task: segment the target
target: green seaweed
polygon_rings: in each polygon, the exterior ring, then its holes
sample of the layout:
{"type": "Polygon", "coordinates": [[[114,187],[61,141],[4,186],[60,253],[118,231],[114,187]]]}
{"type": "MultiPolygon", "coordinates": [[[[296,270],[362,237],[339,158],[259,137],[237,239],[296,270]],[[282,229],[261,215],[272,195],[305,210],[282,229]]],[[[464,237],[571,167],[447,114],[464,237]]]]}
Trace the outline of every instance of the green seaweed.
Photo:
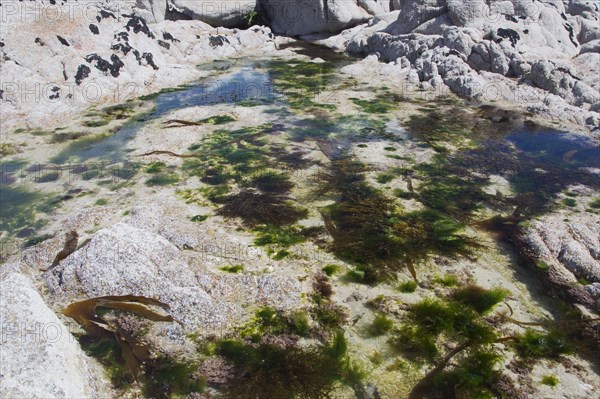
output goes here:
{"type": "Polygon", "coordinates": [[[371,100],[367,100],[355,98],[350,97],[350,100],[364,112],[371,114],[384,114],[389,112],[397,106],[393,103],[391,98],[385,95],[378,95],[375,99],[371,100]]]}
{"type": "Polygon", "coordinates": [[[555,359],[564,354],[568,354],[572,353],[573,349],[569,343],[566,336],[557,330],[551,330],[547,332],[538,331],[533,329],[527,329],[526,331],[516,336],[513,345],[515,350],[520,357],[527,359],[539,359],[543,358],[550,359],[555,359]]]}
{"type": "Polygon", "coordinates": [[[546,375],[542,377],[541,383],[548,386],[552,387],[556,387],[559,383],[560,382],[559,378],[555,375],[546,375]]]}
{"type": "Polygon", "coordinates": [[[337,273],[338,272],[340,268],[339,265],[334,264],[330,264],[323,267],[322,270],[326,275],[330,277],[337,273]]]}
{"type": "Polygon", "coordinates": [[[45,224],[44,220],[38,218],[38,213],[49,213],[58,206],[59,202],[53,197],[40,191],[31,191],[24,186],[3,185],[0,191],[0,222],[0,230],[12,235],[25,228],[37,230],[45,224]]]}
{"type": "Polygon", "coordinates": [[[227,265],[229,266],[225,266],[218,268],[221,270],[228,273],[236,274],[243,271],[244,270],[244,266],[242,265],[227,265]]]}
{"type": "Polygon", "coordinates": [[[198,121],[198,123],[215,125],[219,125],[224,124],[237,120],[233,117],[229,115],[216,115],[198,121]]]}
{"type": "Polygon", "coordinates": [[[476,285],[471,284],[457,290],[453,295],[453,299],[465,305],[470,307],[480,314],[484,315],[490,312],[496,305],[504,300],[509,293],[506,289],[496,288],[489,290],[484,289],[476,285]]]}
{"type": "Polygon", "coordinates": [[[149,186],[163,186],[172,185],[178,183],[180,179],[177,174],[173,173],[157,173],[145,181],[145,184],[149,186]]]}
{"type": "Polygon", "coordinates": [[[329,396],[335,388],[338,381],[343,380],[346,374],[347,358],[347,348],[343,335],[337,335],[330,343],[303,347],[293,344],[283,346],[262,342],[257,345],[252,345],[242,341],[231,339],[222,340],[217,343],[217,354],[230,361],[237,371],[223,392],[225,398],[246,399],[270,399],[274,398],[289,399],[298,398],[317,399],[329,396]]]}
{"type": "Polygon", "coordinates": [[[207,215],[196,215],[189,219],[193,222],[201,222],[205,221],[210,217],[207,215]]]}
{"type": "Polygon", "coordinates": [[[406,281],[399,284],[398,286],[398,290],[403,293],[411,293],[415,292],[418,286],[414,281],[410,280],[411,281],[406,281]]]}
{"type": "Polygon", "coordinates": [[[383,314],[377,314],[374,319],[372,323],[368,326],[367,330],[370,336],[377,337],[385,334],[392,330],[394,323],[392,319],[383,314]]]}

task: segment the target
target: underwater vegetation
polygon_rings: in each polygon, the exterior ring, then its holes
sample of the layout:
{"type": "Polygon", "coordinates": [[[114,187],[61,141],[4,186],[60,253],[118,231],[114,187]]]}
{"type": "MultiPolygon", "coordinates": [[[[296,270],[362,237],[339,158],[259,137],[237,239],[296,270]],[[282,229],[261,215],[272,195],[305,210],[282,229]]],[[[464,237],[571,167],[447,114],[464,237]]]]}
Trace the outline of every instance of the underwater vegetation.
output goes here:
{"type": "Polygon", "coordinates": [[[294,60],[273,60],[268,63],[267,68],[272,81],[277,91],[285,95],[291,109],[306,112],[310,112],[315,109],[327,109],[331,110],[337,107],[333,104],[327,103],[319,100],[328,100],[321,94],[335,80],[335,65],[329,62],[321,63],[315,63],[306,61],[294,60]]]}
{"type": "Polygon", "coordinates": [[[396,108],[395,102],[388,97],[384,94],[379,94],[375,99],[371,100],[367,100],[355,98],[350,98],[351,101],[363,112],[371,114],[384,114],[396,108]]]}
{"type": "Polygon", "coordinates": [[[572,353],[573,348],[568,336],[551,326],[545,331],[529,328],[522,332],[506,336],[506,323],[522,324],[504,314],[489,316],[498,304],[504,301],[509,292],[501,288],[485,289],[476,285],[471,284],[456,288],[443,298],[427,298],[410,306],[401,323],[393,329],[389,343],[407,359],[418,364],[426,362],[434,365],[414,387],[409,396],[410,399],[429,398],[480,398],[503,397],[508,394],[499,383],[502,377],[500,366],[505,359],[497,345],[501,345],[507,350],[514,350],[520,359],[531,366],[534,361],[541,359],[557,360],[561,355],[572,353]]]}
{"type": "Polygon", "coordinates": [[[49,213],[59,205],[59,201],[52,195],[38,191],[32,191],[25,187],[8,185],[2,185],[0,192],[0,231],[7,232],[10,236],[25,230],[32,232],[23,236],[32,235],[34,232],[45,224],[44,220],[38,218],[38,213],[49,213]]]}
{"type": "Polygon", "coordinates": [[[245,225],[252,227],[263,224],[269,225],[280,226],[292,225],[307,215],[307,210],[300,208],[294,204],[286,197],[272,194],[260,193],[248,190],[244,190],[238,193],[229,195],[224,198],[224,205],[217,210],[217,214],[223,216],[231,218],[241,218],[245,225]]]}
{"type": "Polygon", "coordinates": [[[467,161],[460,162],[461,153],[455,155],[439,156],[434,157],[431,163],[416,165],[414,174],[422,180],[418,190],[418,200],[429,208],[438,210],[458,220],[468,221],[484,204],[493,204],[494,197],[483,191],[490,178],[475,174],[472,168],[466,167],[467,161]]]}
{"type": "Polygon", "coordinates": [[[490,291],[474,286],[467,286],[444,300],[431,298],[425,299],[411,306],[407,313],[406,318],[395,332],[390,342],[410,360],[434,362],[435,366],[413,389],[409,397],[413,399],[422,398],[476,398],[491,397],[492,388],[499,375],[495,367],[501,358],[492,345],[500,338],[493,327],[482,316],[503,300],[507,292],[496,289],[490,291]],[[478,307],[479,302],[470,301],[460,302],[454,297],[464,297],[492,298],[483,309],[478,307]],[[453,347],[447,342],[453,342],[453,347]]]}
{"type": "Polygon", "coordinates": [[[257,238],[253,241],[256,246],[267,246],[267,253],[275,259],[278,260],[286,257],[289,253],[286,249],[292,246],[306,241],[308,239],[311,232],[298,226],[291,226],[281,227],[273,225],[259,225],[252,230],[257,234],[257,238]]]}
{"type": "Polygon", "coordinates": [[[297,398],[316,399],[328,397],[338,384],[347,380],[352,371],[347,353],[347,342],[342,332],[337,332],[329,342],[304,346],[294,342],[282,343],[277,341],[256,343],[233,339],[228,339],[217,342],[216,353],[232,363],[236,370],[222,393],[222,397],[229,399],[248,399],[297,398]]]}
{"type": "Polygon", "coordinates": [[[321,186],[316,190],[316,194],[337,193],[340,200],[321,211],[326,226],[334,241],[331,251],[341,258],[355,264],[364,274],[365,282],[373,283],[385,279],[396,278],[398,272],[408,269],[416,282],[415,266],[437,253],[449,257],[472,256],[479,245],[476,240],[464,234],[464,226],[440,212],[430,209],[406,212],[395,201],[367,184],[361,171],[365,170],[364,166],[346,158],[345,160],[331,162],[331,170],[321,176],[321,186]]]}
{"type": "Polygon", "coordinates": [[[100,127],[108,124],[114,120],[124,120],[129,118],[136,113],[135,108],[139,107],[140,103],[138,102],[131,101],[122,104],[118,104],[102,108],[99,110],[92,110],[85,114],[86,119],[81,123],[86,127],[100,127]]]}

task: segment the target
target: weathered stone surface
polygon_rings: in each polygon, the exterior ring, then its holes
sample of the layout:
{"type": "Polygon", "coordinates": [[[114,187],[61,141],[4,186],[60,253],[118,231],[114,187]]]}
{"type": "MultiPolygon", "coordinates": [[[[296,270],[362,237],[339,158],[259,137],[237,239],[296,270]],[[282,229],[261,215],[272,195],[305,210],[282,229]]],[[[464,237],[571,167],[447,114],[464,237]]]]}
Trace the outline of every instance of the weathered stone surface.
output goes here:
{"type": "Polygon", "coordinates": [[[548,262],[562,265],[576,276],[587,279],[593,282],[600,282],[600,237],[598,233],[600,229],[600,217],[589,213],[582,215],[570,215],[566,222],[563,214],[551,214],[540,219],[532,222],[526,233],[526,240],[536,256],[548,262]]]}
{"type": "Polygon", "coordinates": [[[293,1],[271,0],[259,0],[259,8],[262,14],[268,21],[274,32],[291,36],[305,35],[324,32],[337,33],[346,28],[357,25],[368,20],[374,15],[390,11],[389,3],[377,0],[305,0],[293,1]]]}
{"type": "Polygon", "coordinates": [[[554,119],[568,119],[586,127],[595,134],[600,134],[599,116],[592,106],[600,100],[600,81],[596,78],[600,72],[600,52],[598,43],[600,12],[597,6],[572,2],[566,7],[562,1],[542,2],[527,0],[494,1],[424,0],[394,3],[391,7],[400,9],[396,21],[387,22],[385,17],[343,32],[339,35],[343,40],[331,38],[320,42],[326,45],[334,43],[338,49],[341,43],[350,54],[358,56],[377,54],[381,61],[390,62],[400,57],[407,58],[424,84],[437,76],[431,73],[435,64],[446,86],[463,95],[481,97],[492,84],[498,94],[494,101],[502,100],[512,104],[519,103],[533,111],[549,115],[554,119]],[[500,80],[495,76],[485,75],[489,72],[500,77],[519,78],[516,85],[508,79],[500,80]],[[526,101],[519,95],[515,100],[515,92],[529,92],[526,101]],[[542,89],[537,92],[529,87],[542,89]]]}
{"type": "MultiPolygon", "coordinates": [[[[11,131],[28,123],[33,127],[63,123],[78,111],[99,103],[117,103],[199,78],[198,64],[220,58],[246,54],[254,55],[275,50],[274,38],[269,28],[256,26],[246,30],[215,29],[200,21],[165,21],[153,24],[133,13],[135,2],[129,1],[87,4],[71,9],[69,4],[56,4],[57,18],[43,18],[44,6],[36,7],[28,2],[31,18],[21,18],[21,10],[4,14],[0,33],[2,68],[2,131],[11,131]],[[92,20],[97,29],[97,35],[88,28],[92,20]],[[65,47],[57,38],[57,34],[71,45],[65,47]],[[221,36],[225,39],[215,43],[214,36],[221,36]],[[24,88],[30,88],[30,95],[23,95],[24,88]],[[58,92],[50,91],[58,86],[58,92]],[[18,31],[24,34],[11,34],[18,31]]],[[[162,9],[146,8],[148,18],[153,18],[162,9]]],[[[24,2],[17,7],[26,7],[24,2]]]]}
{"type": "MultiPolygon", "coordinates": [[[[112,295],[138,295],[157,299],[170,305],[170,312],[186,329],[192,331],[200,329],[205,332],[217,332],[233,323],[237,323],[244,314],[244,306],[251,304],[266,304],[283,309],[297,306],[300,299],[301,284],[292,276],[264,275],[233,275],[221,272],[215,273],[208,270],[205,265],[207,258],[213,255],[196,245],[199,252],[182,251],[162,236],[153,232],[152,216],[148,214],[141,219],[138,215],[135,222],[138,226],[145,225],[145,230],[125,222],[120,222],[96,233],[88,243],[45,275],[51,292],[58,301],[67,298],[85,298],[112,295]]],[[[184,242],[173,229],[161,230],[174,241],[184,242]]]]}
{"type": "Polygon", "coordinates": [[[102,369],[83,353],[78,343],[51,309],[47,307],[30,279],[19,273],[13,272],[4,276],[0,284],[1,295],[0,300],[0,325],[1,329],[0,354],[0,396],[4,398],[95,398],[110,397],[109,383],[103,376],[102,369]]]}

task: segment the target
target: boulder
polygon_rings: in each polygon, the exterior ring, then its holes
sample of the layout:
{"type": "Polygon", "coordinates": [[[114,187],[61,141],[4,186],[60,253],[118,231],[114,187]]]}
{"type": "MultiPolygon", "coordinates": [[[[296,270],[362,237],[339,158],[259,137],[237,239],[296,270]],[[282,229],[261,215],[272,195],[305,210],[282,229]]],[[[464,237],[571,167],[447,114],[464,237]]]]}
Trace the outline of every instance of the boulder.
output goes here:
{"type": "MultiPolygon", "coordinates": [[[[71,300],[113,295],[135,295],[157,299],[169,305],[171,315],[188,331],[219,332],[231,325],[239,322],[246,314],[244,307],[253,304],[269,305],[282,309],[289,309],[299,305],[301,285],[294,276],[238,274],[234,275],[218,271],[213,273],[205,266],[213,254],[208,250],[216,246],[202,241],[193,243],[195,251],[182,251],[170,241],[153,231],[161,225],[155,226],[156,219],[144,212],[145,216],[137,216],[130,221],[139,227],[124,221],[97,232],[87,244],[72,254],[45,275],[50,291],[56,300],[71,300]]],[[[161,228],[161,232],[175,242],[186,243],[190,239],[175,230],[161,228]]],[[[238,248],[235,244],[223,241],[219,245],[238,248]]]]}
{"type": "Polygon", "coordinates": [[[1,360],[0,365],[0,397],[7,398],[93,398],[110,397],[110,384],[105,378],[100,366],[84,354],[77,341],[51,309],[49,309],[29,278],[17,272],[6,274],[0,284],[0,322],[2,339],[0,343],[1,360]]]}
{"type": "Polygon", "coordinates": [[[371,12],[377,12],[384,9],[383,2],[373,1],[341,0],[302,0],[292,1],[270,0],[259,0],[259,7],[261,14],[269,23],[275,33],[291,36],[305,35],[322,32],[337,33],[344,29],[357,25],[370,19],[373,15],[359,4],[365,5],[371,12]]]}
{"type": "Polygon", "coordinates": [[[157,23],[166,20],[197,20],[202,21],[216,27],[240,27],[246,24],[246,19],[256,8],[257,3],[256,0],[245,0],[241,1],[235,0],[208,1],[200,0],[137,0],[134,10],[135,14],[152,23],[157,23]]]}
{"type": "Polygon", "coordinates": [[[202,0],[169,0],[170,6],[173,11],[183,15],[189,19],[202,21],[216,27],[234,27],[243,26],[248,15],[255,11],[257,4],[257,0],[222,0],[218,1],[202,0]]]}

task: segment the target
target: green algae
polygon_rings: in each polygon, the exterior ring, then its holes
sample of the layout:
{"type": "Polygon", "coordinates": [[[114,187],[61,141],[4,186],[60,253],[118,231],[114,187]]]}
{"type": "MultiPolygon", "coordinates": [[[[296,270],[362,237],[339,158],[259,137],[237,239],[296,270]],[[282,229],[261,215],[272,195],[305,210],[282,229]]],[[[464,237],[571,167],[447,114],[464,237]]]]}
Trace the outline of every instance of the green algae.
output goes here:
{"type": "Polygon", "coordinates": [[[517,354],[524,359],[555,359],[562,355],[572,353],[573,349],[566,336],[558,330],[551,330],[547,332],[539,331],[532,329],[528,329],[516,336],[513,346],[517,354]]]}
{"type": "Polygon", "coordinates": [[[376,181],[381,184],[386,184],[390,182],[396,178],[396,175],[386,172],[384,173],[377,174],[376,181]]]}
{"type": "Polygon", "coordinates": [[[167,165],[163,162],[154,162],[145,167],[144,172],[150,174],[154,174],[162,172],[166,167],[167,165]]]}
{"type": "Polygon", "coordinates": [[[178,86],[180,87],[176,87],[164,88],[156,92],[147,95],[141,96],[140,95],[139,100],[144,101],[148,101],[156,99],[159,96],[163,94],[169,93],[173,93],[181,91],[187,90],[187,86],[178,86]]]}
{"type": "Polygon", "coordinates": [[[500,288],[496,288],[489,290],[487,290],[475,285],[468,285],[456,291],[452,296],[454,300],[473,309],[478,313],[482,315],[488,314],[496,305],[504,300],[509,293],[507,290],[500,288]]]}
{"type": "Polygon", "coordinates": [[[403,293],[411,293],[415,292],[418,286],[416,282],[415,282],[411,280],[410,281],[406,281],[399,284],[398,286],[398,290],[403,293]]]}
{"type": "Polygon", "coordinates": [[[391,331],[394,326],[394,321],[384,314],[377,314],[374,319],[372,323],[368,326],[367,330],[369,335],[375,337],[381,336],[386,334],[391,331]]]}
{"type": "Polygon", "coordinates": [[[242,265],[230,265],[226,266],[223,266],[218,269],[228,273],[236,274],[241,272],[244,270],[244,266],[242,265]]]}
{"type": "Polygon", "coordinates": [[[156,173],[144,182],[148,186],[164,186],[177,184],[180,180],[179,176],[174,173],[156,173]]]}
{"type": "Polygon", "coordinates": [[[326,103],[321,101],[322,97],[321,93],[332,84],[335,79],[335,66],[331,63],[327,62],[323,63],[317,63],[295,60],[291,61],[285,60],[273,60],[268,63],[267,67],[268,72],[277,91],[285,95],[291,109],[306,112],[316,109],[321,109],[332,110],[336,108],[335,104],[326,103]]]}
{"type": "Polygon", "coordinates": [[[229,115],[215,115],[198,121],[198,123],[204,124],[219,125],[220,125],[232,122],[236,120],[235,118],[229,115]]]}
{"type": "Polygon", "coordinates": [[[267,254],[277,260],[280,260],[289,255],[288,248],[292,246],[306,241],[308,238],[301,227],[297,226],[286,226],[284,227],[272,225],[258,225],[252,229],[257,234],[257,238],[253,241],[256,246],[267,246],[267,254]]]}
{"type": "Polygon", "coordinates": [[[94,204],[97,206],[103,206],[108,204],[108,199],[104,198],[100,198],[96,200],[94,204]]]}
{"type": "Polygon", "coordinates": [[[393,98],[383,95],[378,95],[375,99],[371,100],[367,100],[355,98],[350,98],[351,101],[363,112],[370,114],[385,114],[389,112],[397,107],[397,105],[393,103],[393,98]]]}
{"type": "Polygon", "coordinates": [[[56,208],[59,204],[53,196],[39,191],[33,191],[23,186],[5,186],[3,185],[0,190],[0,202],[2,205],[0,208],[0,230],[6,232],[10,235],[14,235],[19,231],[25,229],[32,229],[34,231],[42,227],[46,222],[37,216],[41,213],[49,213],[56,208]]]}
{"type": "Polygon", "coordinates": [[[330,277],[334,275],[340,270],[340,266],[335,264],[330,264],[323,267],[322,270],[326,275],[330,277]]]}
{"type": "Polygon", "coordinates": [[[206,221],[209,217],[209,215],[196,215],[189,219],[193,222],[202,222],[206,221]]]}
{"type": "Polygon", "coordinates": [[[542,384],[552,387],[556,387],[559,383],[560,382],[559,378],[555,375],[544,375],[541,381],[542,384]]]}
{"type": "Polygon", "coordinates": [[[233,380],[229,382],[223,393],[225,398],[247,399],[296,398],[317,399],[329,396],[335,389],[339,381],[343,381],[348,374],[347,342],[340,332],[328,343],[306,346],[300,346],[296,344],[279,345],[265,342],[252,345],[241,340],[228,339],[217,342],[216,352],[231,363],[237,371],[233,380]]]}

